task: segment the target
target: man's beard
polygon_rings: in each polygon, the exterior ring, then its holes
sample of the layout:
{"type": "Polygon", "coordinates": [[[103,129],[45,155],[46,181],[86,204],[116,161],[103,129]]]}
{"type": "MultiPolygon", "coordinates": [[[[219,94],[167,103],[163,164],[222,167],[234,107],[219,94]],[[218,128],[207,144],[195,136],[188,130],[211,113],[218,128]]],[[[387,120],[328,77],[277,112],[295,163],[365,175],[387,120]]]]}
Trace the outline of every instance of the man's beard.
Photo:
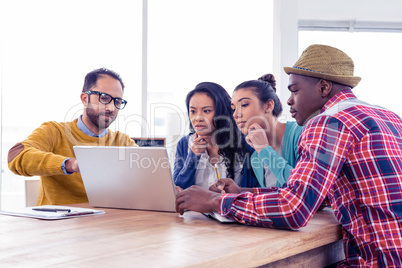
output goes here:
{"type": "Polygon", "coordinates": [[[99,130],[103,130],[109,127],[109,126],[115,119],[115,117],[112,112],[105,111],[101,113],[97,113],[91,106],[90,104],[89,104],[86,109],[86,113],[89,119],[99,130]],[[110,120],[105,120],[101,118],[106,115],[111,117],[110,120]]]}

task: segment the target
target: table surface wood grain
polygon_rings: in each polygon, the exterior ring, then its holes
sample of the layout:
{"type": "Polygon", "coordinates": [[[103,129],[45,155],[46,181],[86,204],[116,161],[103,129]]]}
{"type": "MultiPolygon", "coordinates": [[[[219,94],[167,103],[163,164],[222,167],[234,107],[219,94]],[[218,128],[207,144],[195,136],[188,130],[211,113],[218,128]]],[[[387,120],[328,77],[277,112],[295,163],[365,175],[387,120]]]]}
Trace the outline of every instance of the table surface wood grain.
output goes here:
{"type": "MultiPolygon", "coordinates": [[[[330,209],[319,211],[306,226],[296,231],[284,230],[247,226],[235,223],[223,224],[208,218],[202,214],[190,211],[181,216],[175,213],[97,208],[104,210],[106,214],[59,220],[46,220],[0,215],[0,264],[35,267],[55,266],[86,267],[125,267],[129,266],[148,267],[229,267],[254,267],[277,261],[333,243],[341,239],[341,227],[330,209]]],[[[79,207],[89,207],[89,204],[78,204],[79,207]]]]}

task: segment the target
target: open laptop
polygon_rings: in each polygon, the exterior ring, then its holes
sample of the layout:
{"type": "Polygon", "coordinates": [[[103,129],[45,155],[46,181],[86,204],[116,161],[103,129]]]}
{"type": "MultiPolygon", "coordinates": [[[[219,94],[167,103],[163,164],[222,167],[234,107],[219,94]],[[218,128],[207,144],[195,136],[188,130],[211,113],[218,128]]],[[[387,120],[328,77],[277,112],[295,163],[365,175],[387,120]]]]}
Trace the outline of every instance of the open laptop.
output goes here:
{"type": "Polygon", "coordinates": [[[102,207],[126,209],[153,210],[158,211],[175,212],[175,187],[172,179],[172,175],[168,158],[166,148],[156,147],[139,147],[89,146],[73,146],[90,205],[94,207],[102,207]]]}

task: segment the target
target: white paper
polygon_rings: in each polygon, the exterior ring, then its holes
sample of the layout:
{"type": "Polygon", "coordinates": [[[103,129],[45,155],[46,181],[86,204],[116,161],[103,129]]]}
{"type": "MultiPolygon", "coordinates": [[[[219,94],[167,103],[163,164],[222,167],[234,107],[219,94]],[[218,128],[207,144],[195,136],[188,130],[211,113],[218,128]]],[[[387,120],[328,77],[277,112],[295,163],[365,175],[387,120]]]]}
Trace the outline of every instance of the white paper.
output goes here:
{"type": "Polygon", "coordinates": [[[233,219],[226,217],[221,216],[219,213],[215,212],[210,212],[212,213],[202,213],[206,216],[214,219],[222,223],[236,223],[237,221],[233,219]]]}

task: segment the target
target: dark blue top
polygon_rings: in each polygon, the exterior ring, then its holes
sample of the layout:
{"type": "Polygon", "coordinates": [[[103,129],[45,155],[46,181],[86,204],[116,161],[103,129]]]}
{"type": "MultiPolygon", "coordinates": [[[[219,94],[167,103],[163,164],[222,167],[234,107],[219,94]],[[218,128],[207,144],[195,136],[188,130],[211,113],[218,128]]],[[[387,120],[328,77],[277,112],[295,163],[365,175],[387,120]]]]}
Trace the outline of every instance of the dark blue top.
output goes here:
{"type": "MultiPolygon", "coordinates": [[[[181,138],[177,145],[176,152],[174,167],[174,171],[173,175],[174,183],[184,189],[194,185],[195,181],[195,176],[198,163],[201,157],[196,155],[189,149],[188,144],[189,138],[191,134],[190,134],[181,138]]],[[[261,187],[253,171],[250,161],[250,157],[254,150],[251,146],[244,142],[245,151],[245,155],[243,163],[242,176],[240,187],[248,187],[246,188],[261,187]]]]}

